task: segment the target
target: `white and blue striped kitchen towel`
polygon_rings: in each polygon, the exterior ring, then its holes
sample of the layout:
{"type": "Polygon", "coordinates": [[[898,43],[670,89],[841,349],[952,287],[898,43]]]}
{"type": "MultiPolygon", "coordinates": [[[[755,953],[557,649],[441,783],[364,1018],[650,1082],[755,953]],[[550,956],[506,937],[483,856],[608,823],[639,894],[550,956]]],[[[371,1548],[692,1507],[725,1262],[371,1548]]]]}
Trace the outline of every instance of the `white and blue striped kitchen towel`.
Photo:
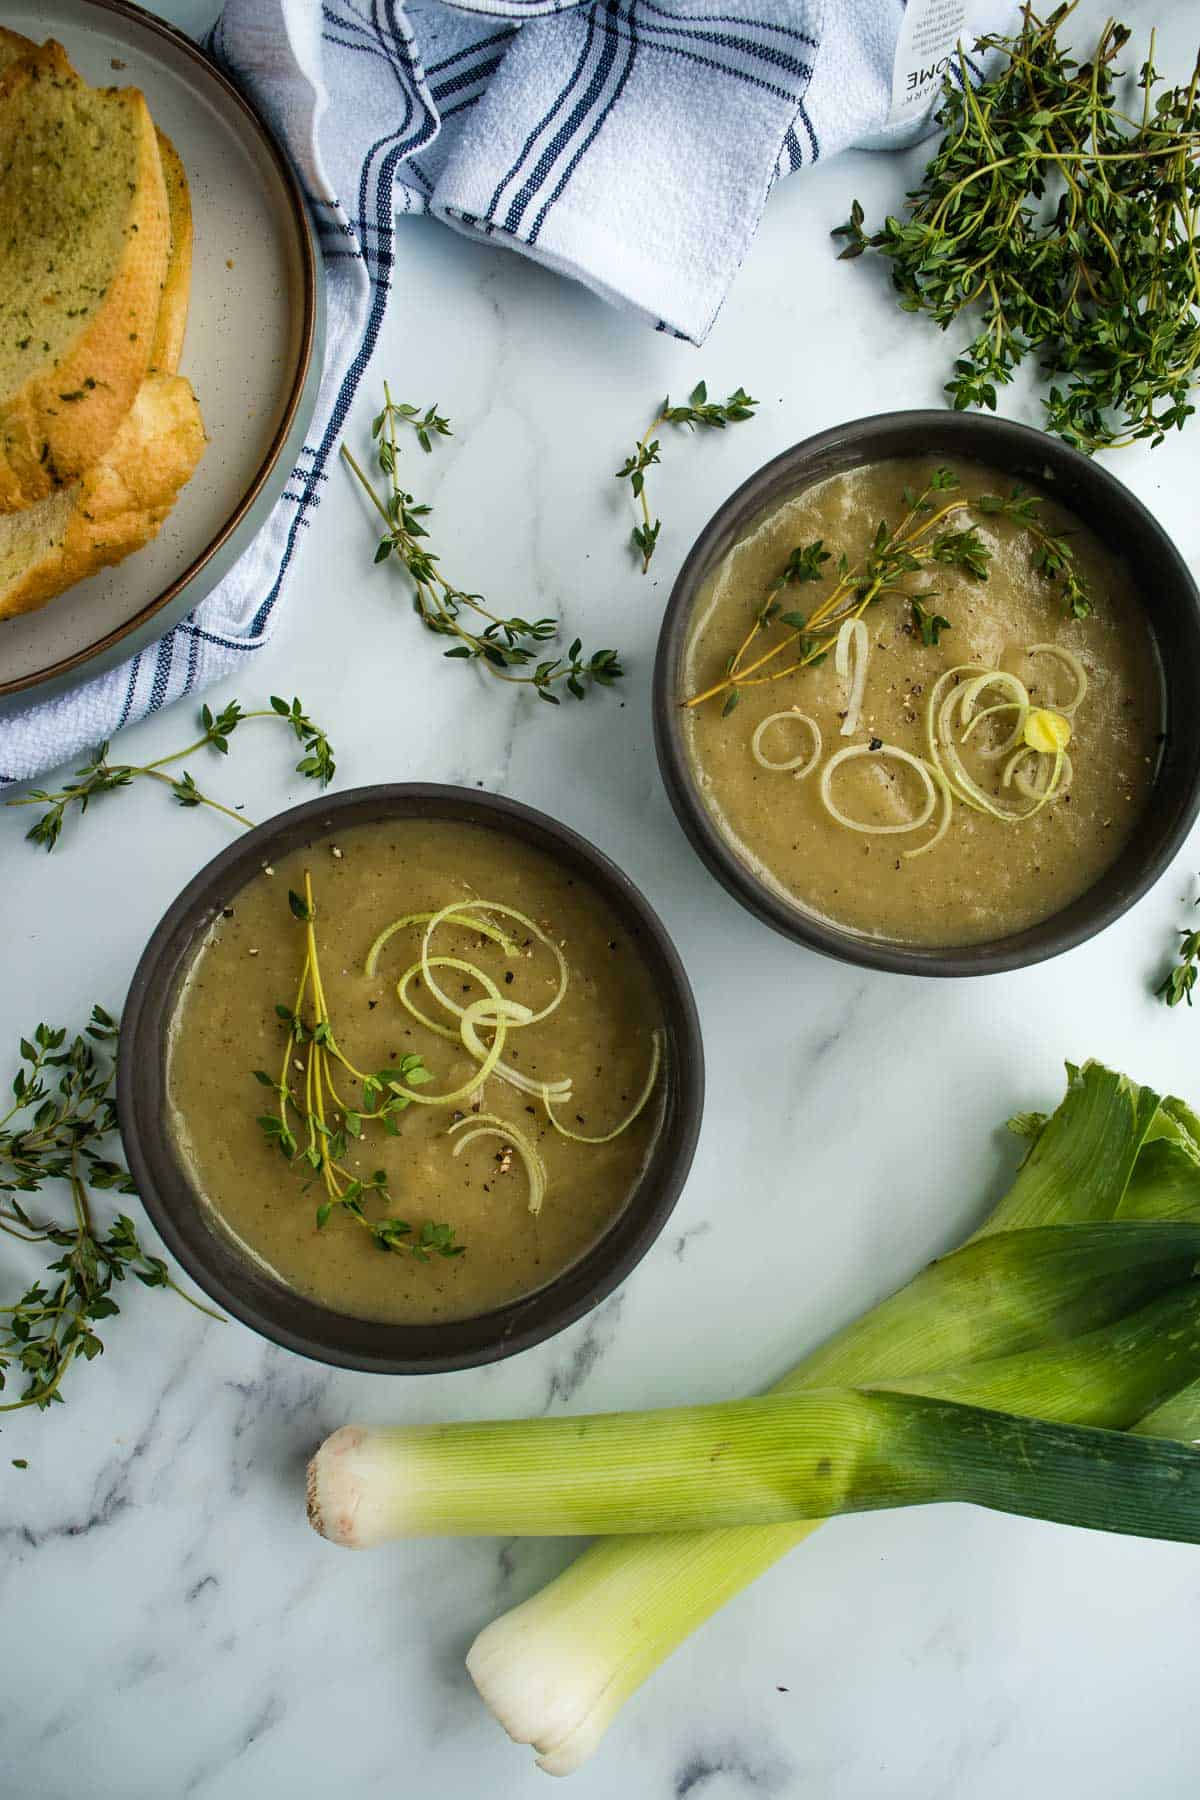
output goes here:
{"type": "Polygon", "coordinates": [[[0,721],[0,787],[27,780],[112,736],[120,728],[243,667],[271,633],[291,563],[378,334],[394,269],[396,214],[429,212],[460,231],[516,250],[576,279],[652,324],[697,343],[705,338],[753,236],[773,182],[857,142],[902,141],[910,128],[889,127],[893,66],[906,0],[423,0],[229,0],[208,45],[216,59],[245,87],[291,153],[314,207],[327,274],[328,316],[326,363],[314,420],[296,478],[252,547],[208,599],[162,639],[123,666],[0,721]]]}

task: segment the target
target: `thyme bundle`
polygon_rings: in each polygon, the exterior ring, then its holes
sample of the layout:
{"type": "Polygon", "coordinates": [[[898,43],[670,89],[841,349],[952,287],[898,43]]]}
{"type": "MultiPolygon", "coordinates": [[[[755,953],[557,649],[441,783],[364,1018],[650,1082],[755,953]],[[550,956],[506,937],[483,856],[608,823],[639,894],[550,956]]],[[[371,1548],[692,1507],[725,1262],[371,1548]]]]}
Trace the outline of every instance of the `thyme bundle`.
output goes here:
{"type": "Polygon", "coordinates": [[[958,355],[946,389],[955,408],[996,408],[997,392],[1031,354],[1050,383],[1044,402],[1046,428],[1088,452],[1148,439],[1155,445],[1190,417],[1200,355],[1200,258],[1196,249],[1200,198],[1200,59],[1187,84],[1164,88],[1153,63],[1154,37],[1136,80],[1142,101],[1132,113],[1120,103],[1118,57],[1132,34],[1112,19],[1103,27],[1090,60],[1079,63],[1057,39],[1074,0],[1041,18],[1026,4],[1016,34],[982,36],[975,50],[1004,56],[1001,70],[975,87],[962,49],[955,81],[946,76],[942,143],[908,198],[908,218],[889,217],[871,234],[858,201],[833,235],[847,240],[842,259],[875,252],[888,259],[899,305],[948,329],[970,310],[979,316],[978,330],[958,355]]]}
{"type": "Polygon", "coordinates": [[[64,1378],[77,1358],[91,1362],[105,1348],[96,1326],[120,1313],[113,1289],[130,1276],[146,1287],[170,1288],[210,1317],[220,1317],[179,1289],[163,1260],[144,1251],[130,1217],[120,1213],[104,1228],[94,1219],[91,1190],[130,1194],[136,1192],[125,1166],[104,1154],[117,1126],[112,1091],[117,1024],[103,1008],[95,1006],[86,1029],[68,1042],[66,1030],[39,1023],[31,1038],[20,1040],[21,1063],[11,1085],[12,1103],[0,1117],[0,1230],[23,1245],[47,1245],[61,1253],[15,1302],[0,1306],[0,1391],[14,1374],[24,1375],[25,1386],[17,1398],[0,1402],[0,1413],[62,1402],[64,1378]],[[62,1182],[72,1197],[70,1220],[31,1214],[26,1197],[62,1182]]]}

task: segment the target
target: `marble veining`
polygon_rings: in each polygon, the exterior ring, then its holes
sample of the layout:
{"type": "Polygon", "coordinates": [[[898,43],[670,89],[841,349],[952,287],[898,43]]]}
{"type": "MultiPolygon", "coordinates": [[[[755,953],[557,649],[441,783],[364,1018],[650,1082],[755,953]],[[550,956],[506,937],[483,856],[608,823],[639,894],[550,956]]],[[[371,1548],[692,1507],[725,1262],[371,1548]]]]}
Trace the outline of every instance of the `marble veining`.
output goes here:
{"type": "MultiPolygon", "coordinates": [[[[440,404],[456,432],[429,457],[406,450],[409,485],[434,503],[434,542],[455,577],[527,616],[561,612],[565,640],[620,647],[630,675],[618,693],[553,709],[441,658],[393,570],[372,568],[374,537],[352,485],[332,468],[283,620],[269,651],[216,700],[298,693],[335,739],[339,786],[385,779],[449,780],[505,792],[566,819],[624,866],[669,925],[694,982],[708,1053],[709,1104],[692,1177],[659,1242],[620,1290],[555,1340],[483,1370],[403,1382],[318,1367],[127,1281],[101,1358],[72,1376],[67,1406],[0,1419],[0,1608],[8,1650],[0,1697],[0,1800],[325,1800],[532,1800],[550,1788],[479,1705],[462,1665],[475,1631],[559,1572],[580,1547],[571,1541],[422,1541],[355,1556],[316,1540],[304,1519],[302,1467],[318,1439],[341,1422],[511,1416],[701,1401],[764,1387],[814,1344],[970,1229],[1007,1182],[1020,1148],[1001,1128],[1007,1113],[1054,1102],[1064,1059],[1096,1055],[1200,1101],[1200,1023],[1154,1004],[1148,992],[1194,898],[1200,836],[1148,898],[1102,938],[1041,969],[969,984],[876,977],[807,955],[751,921],[704,872],[673,821],[654,763],[647,699],[658,621],[681,557],[719,502],[758,465],[810,432],[881,408],[937,404],[954,341],[898,314],[882,271],[837,265],[827,235],[857,193],[872,218],[897,204],[921,163],[916,153],[848,156],[783,185],[703,353],[643,329],[546,273],[418,219],[401,222],[391,308],[350,429],[360,446],[385,376],[398,396],[440,404]],[[742,384],[763,402],[757,420],[720,434],[665,433],[651,498],[664,528],[649,578],[628,557],[629,493],[611,475],[665,393],[685,394],[702,375],[714,393],[742,384]]],[[[1192,1800],[1199,1750],[1200,1562],[1195,1553],[945,1507],[835,1521],[693,1637],[626,1708],[597,1758],[570,1781],[571,1800],[1126,1800],[1192,1800]]],[[[80,1023],[93,998],[118,1011],[137,955],[168,900],[227,839],[228,822],[175,808],[148,784],[99,802],[50,859],[22,843],[23,815],[0,815],[5,934],[0,1051],[40,1018],[80,1023]]],[[[192,772],[252,818],[308,797],[286,743],[250,732],[192,772]]],[[[1200,565],[1194,434],[1111,461],[1200,565]]],[[[1123,7],[1139,43],[1157,21],[1162,64],[1181,73],[1195,49],[1195,9],[1181,0],[1123,7]]],[[[188,740],[186,707],[127,734],[131,759],[159,756],[188,740]]],[[[200,26],[212,0],[172,0],[171,15],[200,26]]],[[[1029,384],[1016,384],[1005,410],[1036,423],[1029,384]]]]}
{"type": "Polygon", "coordinates": [[[743,1792],[766,1800],[783,1792],[793,1770],[788,1759],[777,1756],[752,1756],[734,1743],[723,1750],[703,1750],[690,1754],[675,1776],[673,1790],[675,1800],[687,1800],[691,1796],[713,1793],[718,1787],[730,1792],[743,1792]]]}
{"type": "Polygon", "coordinates": [[[621,1323],[625,1298],[619,1291],[598,1307],[587,1321],[581,1334],[577,1338],[566,1360],[550,1370],[545,1401],[541,1410],[548,1413],[558,1407],[567,1407],[577,1399],[606,1353],[612,1346],[621,1323]]]}

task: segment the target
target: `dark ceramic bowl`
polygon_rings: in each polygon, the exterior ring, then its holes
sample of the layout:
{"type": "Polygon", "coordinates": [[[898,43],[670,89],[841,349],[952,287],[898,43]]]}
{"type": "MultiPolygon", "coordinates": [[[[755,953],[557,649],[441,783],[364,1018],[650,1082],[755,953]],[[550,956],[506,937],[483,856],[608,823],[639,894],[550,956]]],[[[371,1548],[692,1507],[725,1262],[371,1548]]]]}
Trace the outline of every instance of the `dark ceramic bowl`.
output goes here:
{"type": "Polygon", "coordinates": [[[1148,510],[1104,468],[1039,430],[982,415],[912,410],[869,417],[828,430],[784,452],[749,479],[718,511],[692,548],[675,583],[661,628],[654,679],[654,729],[659,766],[676,815],[701,860],[730,894],[759,919],[797,942],[844,961],[886,971],[932,976],[990,974],[1033,964],[1072,948],[1104,929],[1138,900],[1163,873],[1187,837],[1200,806],[1200,594],[1178,550],[1148,510]],[[839,927],[790,902],[760,880],[720,833],[699,792],[685,748],[680,703],[683,664],[696,598],[707,574],[766,513],[818,481],[866,463],[922,455],[976,461],[1009,477],[1034,483],[1085,522],[1108,548],[1140,570],[1139,591],[1158,651],[1163,697],[1163,750],[1141,821],[1117,860],[1086,893],[1050,918],[1017,933],[963,947],[914,947],[839,927]]]}
{"type": "Polygon", "coordinates": [[[598,850],[557,821],[511,800],[451,786],[403,784],[357,789],[302,805],[247,833],[209,863],[171,905],[152,936],[135,972],[123,1015],[117,1083],[119,1124],[128,1163],[147,1212],[170,1250],[197,1284],[224,1309],[267,1338],[321,1362],[378,1373],[411,1374],[454,1370],[502,1359],[553,1335],[594,1307],[630,1273],[662,1231],[689,1172],[701,1120],[704,1084],[702,1040],[691,988],[671,941],[655,912],[624,874],[598,850]],[[655,986],[666,1032],[667,1089],[662,1123],[648,1163],[622,1214],[582,1259],[539,1291],[496,1311],[465,1320],[432,1326],[403,1326],[367,1321],[337,1312],[287,1288],[244,1255],[213,1219],[177,1149],[168,1121],[167,1078],[168,1036],[182,982],[211,923],[264,864],[335,830],[402,816],[473,822],[542,851],[579,876],[610,905],[636,939],[655,986]]]}

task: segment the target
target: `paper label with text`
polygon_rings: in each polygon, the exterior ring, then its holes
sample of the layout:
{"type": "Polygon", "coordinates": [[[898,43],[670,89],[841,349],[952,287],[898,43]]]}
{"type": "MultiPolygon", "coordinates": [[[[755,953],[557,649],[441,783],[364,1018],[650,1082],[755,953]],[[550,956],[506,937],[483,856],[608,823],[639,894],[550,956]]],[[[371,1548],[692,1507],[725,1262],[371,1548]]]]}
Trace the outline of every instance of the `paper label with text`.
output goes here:
{"type": "Polygon", "coordinates": [[[936,103],[942,92],[943,78],[953,62],[958,41],[965,36],[966,0],[908,0],[898,39],[893,73],[891,105],[887,125],[917,121],[936,103]]]}

